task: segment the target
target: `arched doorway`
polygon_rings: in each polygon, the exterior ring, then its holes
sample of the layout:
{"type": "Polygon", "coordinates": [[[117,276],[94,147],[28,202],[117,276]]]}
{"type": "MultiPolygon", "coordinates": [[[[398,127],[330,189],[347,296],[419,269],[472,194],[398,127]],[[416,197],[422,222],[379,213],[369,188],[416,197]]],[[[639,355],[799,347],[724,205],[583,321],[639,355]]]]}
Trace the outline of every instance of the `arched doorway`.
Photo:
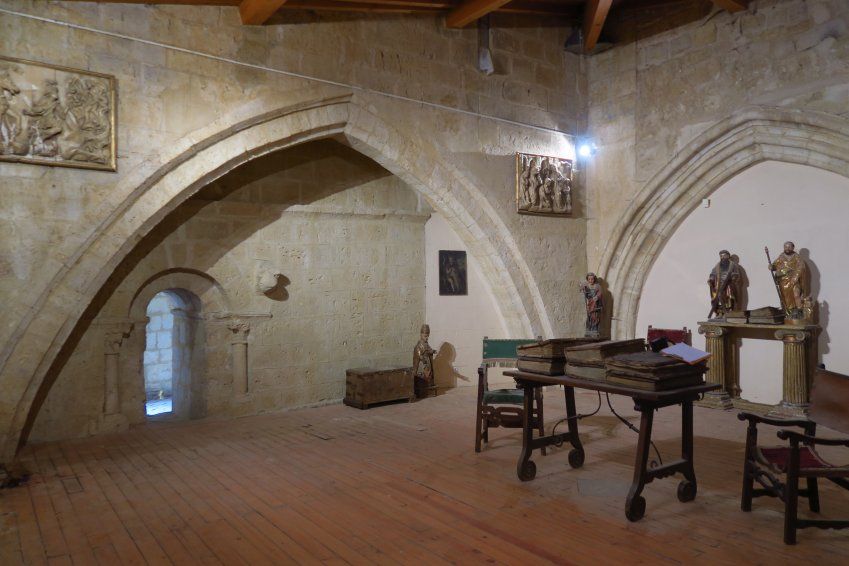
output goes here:
{"type": "Polygon", "coordinates": [[[170,289],[157,293],[149,302],[146,310],[148,321],[145,330],[145,348],[143,358],[143,373],[145,396],[145,415],[149,418],[189,418],[197,416],[203,403],[202,391],[198,383],[203,381],[201,364],[203,352],[203,342],[197,340],[199,318],[199,299],[191,292],[181,289],[170,289]]]}

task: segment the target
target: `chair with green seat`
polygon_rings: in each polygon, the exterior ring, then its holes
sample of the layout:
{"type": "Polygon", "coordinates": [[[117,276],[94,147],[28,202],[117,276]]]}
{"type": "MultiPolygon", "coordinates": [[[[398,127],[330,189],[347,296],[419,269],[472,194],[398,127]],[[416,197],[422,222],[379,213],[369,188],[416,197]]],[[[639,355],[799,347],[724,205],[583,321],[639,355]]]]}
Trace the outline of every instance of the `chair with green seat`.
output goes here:
{"type": "MultiPolygon", "coordinates": [[[[475,451],[480,453],[482,442],[488,442],[488,429],[492,427],[519,428],[523,427],[524,409],[524,392],[519,388],[490,390],[488,386],[488,371],[490,367],[516,367],[517,359],[517,347],[538,342],[543,339],[493,339],[483,337],[483,361],[478,370],[479,379],[477,401],[475,451]]],[[[534,427],[538,429],[540,436],[544,435],[543,407],[542,402],[542,388],[536,388],[535,409],[532,416],[534,427]]]]}

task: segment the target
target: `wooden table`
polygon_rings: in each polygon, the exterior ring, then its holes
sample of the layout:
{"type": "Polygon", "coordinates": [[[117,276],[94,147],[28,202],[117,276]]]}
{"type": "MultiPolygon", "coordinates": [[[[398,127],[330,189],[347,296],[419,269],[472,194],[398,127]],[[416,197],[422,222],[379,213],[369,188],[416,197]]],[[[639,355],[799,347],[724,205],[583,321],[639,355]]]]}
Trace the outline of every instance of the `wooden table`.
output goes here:
{"type": "Polygon", "coordinates": [[[631,397],[641,416],[633,479],[625,504],[625,514],[629,521],[639,521],[645,514],[645,500],[641,495],[645,485],[654,480],[680,473],[685,477],[679,484],[677,493],[679,501],[686,502],[694,499],[697,492],[697,483],[693,465],[693,402],[699,399],[702,394],[720,388],[719,384],[706,383],[701,385],[665,391],[648,391],[630,388],[616,384],[566,376],[549,376],[518,371],[509,371],[504,374],[513,377],[524,391],[523,448],[517,464],[517,475],[521,481],[530,481],[536,476],[536,465],[531,459],[533,450],[568,441],[573,446],[567,458],[572,469],[583,466],[585,455],[579,436],[574,389],[579,388],[631,397]],[[682,458],[660,466],[649,468],[648,464],[654,411],[660,408],[680,404],[682,408],[682,458]],[[564,385],[565,391],[568,432],[533,438],[533,423],[528,418],[533,408],[535,389],[547,385],[564,385]]]}

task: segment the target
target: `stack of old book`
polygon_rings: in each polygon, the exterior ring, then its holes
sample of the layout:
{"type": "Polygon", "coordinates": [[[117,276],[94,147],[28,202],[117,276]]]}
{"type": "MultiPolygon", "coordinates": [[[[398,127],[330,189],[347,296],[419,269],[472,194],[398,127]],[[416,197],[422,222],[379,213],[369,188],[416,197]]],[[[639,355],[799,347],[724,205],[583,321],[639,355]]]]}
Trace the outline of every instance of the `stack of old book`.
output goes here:
{"type": "Polygon", "coordinates": [[[599,341],[599,338],[557,338],[517,347],[517,368],[522,371],[547,375],[563,375],[566,361],[564,351],[567,348],[599,341]]]}
{"type": "Polygon", "coordinates": [[[749,312],[748,322],[754,324],[781,324],[784,322],[785,318],[784,312],[780,309],[775,307],[763,307],[758,309],[752,310],[749,312]]]}
{"type": "Polygon", "coordinates": [[[725,321],[729,323],[737,323],[744,324],[748,322],[750,311],[746,310],[740,310],[738,311],[730,311],[726,312],[725,317],[725,321]]]}
{"type": "Polygon", "coordinates": [[[704,359],[692,365],[680,359],[653,352],[639,352],[614,356],[606,361],[606,381],[631,388],[636,389],[655,391],[662,391],[703,384],[703,375],[707,368],[704,359]]]}
{"type": "Polygon", "coordinates": [[[641,339],[630,339],[632,340],[603,341],[569,347],[565,351],[566,364],[564,373],[569,376],[586,379],[605,380],[605,360],[615,355],[645,351],[645,341],[641,339]]]}

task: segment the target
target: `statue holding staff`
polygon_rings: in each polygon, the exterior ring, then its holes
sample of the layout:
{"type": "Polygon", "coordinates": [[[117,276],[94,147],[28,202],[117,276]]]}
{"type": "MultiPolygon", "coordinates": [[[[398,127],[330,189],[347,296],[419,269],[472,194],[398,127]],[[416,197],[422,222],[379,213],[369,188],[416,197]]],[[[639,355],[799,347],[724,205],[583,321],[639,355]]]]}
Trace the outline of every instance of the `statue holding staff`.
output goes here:
{"type": "MultiPolygon", "coordinates": [[[[784,251],[774,261],[770,262],[769,267],[774,279],[781,303],[782,308],[789,319],[804,319],[805,298],[809,298],[810,291],[809,284],[809,274],[807,264],[795,250],[794,242],[788,241],[784,243],[784,251]]],[[[768,249],[766,255],[769,259],[768,249]]]]}

